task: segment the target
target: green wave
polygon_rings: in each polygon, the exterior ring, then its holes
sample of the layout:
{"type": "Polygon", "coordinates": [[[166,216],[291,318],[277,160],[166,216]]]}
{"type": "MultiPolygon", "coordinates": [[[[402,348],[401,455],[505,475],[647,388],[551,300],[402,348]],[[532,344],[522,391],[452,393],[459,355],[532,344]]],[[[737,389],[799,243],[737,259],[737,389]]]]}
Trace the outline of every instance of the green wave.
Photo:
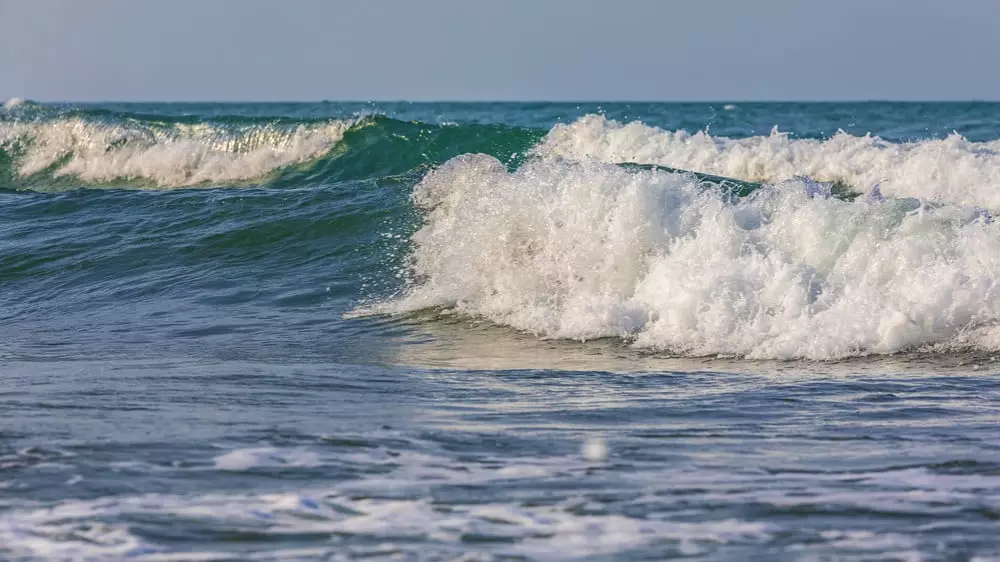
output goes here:
{"type": "Polygon", "coordinates": [[[0,120],[0,188],[57,191],[80,187],[156,188],[261,186],[270,187],[304,186],[415,173],[462,153],[478,152],[490,154],[515,166],[546,131],[499,125],[439,125],[402,121],[383,116],[364,116],[348,120],[271,118],[232,116],[210,120],[185,116],[172,117],[114,112],[102,109],[51,111],[41,117],[7,116],[0,120]]]}
{"type": "Polygon", "coordinates": [[[377,116],[364,119],[346,131],[344,137],[322,158],[283,170],[267,181],[266,185],[279,187],[383,178],[421,174],[429,168],[462,154],[471,153],[488,153],[515,168],[546,132],[500,125],[432,125],[424,123],[400,121],[386,117],[377,116]]]}

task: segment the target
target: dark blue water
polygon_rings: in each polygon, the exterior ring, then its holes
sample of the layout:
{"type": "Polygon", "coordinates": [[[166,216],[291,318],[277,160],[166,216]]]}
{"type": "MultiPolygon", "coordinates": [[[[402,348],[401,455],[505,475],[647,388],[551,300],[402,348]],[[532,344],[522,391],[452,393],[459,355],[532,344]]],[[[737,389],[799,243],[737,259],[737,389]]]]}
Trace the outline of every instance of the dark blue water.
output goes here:
{"type": "Polygon", "coordinates": [[[988,560],[999,557],[1000,481],[1000,223],[1000,104],[144,104],[46,105],[8,102],[0,117],[0,558],[12,560],[664,560],[988,560]]]}

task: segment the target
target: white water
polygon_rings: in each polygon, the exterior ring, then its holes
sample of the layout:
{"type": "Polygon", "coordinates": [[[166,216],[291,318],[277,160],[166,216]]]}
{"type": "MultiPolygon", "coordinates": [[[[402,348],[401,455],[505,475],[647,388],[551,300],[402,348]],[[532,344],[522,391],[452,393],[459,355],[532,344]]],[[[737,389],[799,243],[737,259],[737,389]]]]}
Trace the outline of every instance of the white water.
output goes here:
{"type": "Polygon", "coordinates": [[[23,105],[26,101],[22,98],[12,97],[5,101],[0,109],[5,110],[12,110],[23,105]]]}
{"type": "MultiPolygon", "coordinates": [[[[173,529],[209,524],[213,528],[273,537],[267,559],[329,558],[333,554],[355,558],[398,556],[409,551],[452,554],[433,559],[458,559],[458,553],[475,549],[464,538],[470,535],[507,538],[506,550],[516,555],[547,560],[576,559],[597,554],[609,555],[652,544],[675,544],[689,554],[704,554],[722,545],[756,544],[768,540],[773,532],[770,524],[727,518],[698,522],[637,518],[615,514],[579,514],[573,510],[583,502],[575,498],[550,505],[524,506],[520,502],[456,503],[443,510],[438,502],[422,498],[391,498],[412,489],[421,492],[430,486],[480,486],[556,479],[573,480],[584,477],[586,465],[572,459],[508,462],[504,468],[455,467],[452,458],[403,453],[398,468],[383,476],[369,475],[353,481],[332,482],[330,487],[283,493],[224,493],[192,495],[151,494],[89,500],[64,500],[55,505],[26,504],[7,507],[0,515],[0,556],[68,560],[118,560],[124,558],[167,560],[218,560],[233,554],[215,550],[173,553],[148,540],[121,519],[173,524],[173,529]],[[306,548],[280,538],[296,534],[330,536],[306,548]],[[352,537],[354,544],[343,544],[342,537],[352,537]]],[[[357,461],[373,461],[363,454],[357,461]]]]}
{"type": "MultiPolygon", "coordinates": [[[[0,506],[0,554],[10,559],[107,560],[130,558],[161,560],[219,560],[233,557],[232,545],[206,543],[178,552],[152,538],[169,529],[168,537],[201,532],[245,533],[268,541],[268,553],[238,552],[243,559],[273,559],[399,557],[416,552],[438,559],[458,559],[461,554],[480,550],[467,536],[494,537],[503,554],[543,560],[577,559],[597,555],[612,556],[644,548],[693,556],[709,556],[726,549],[766,544],[791,531],[775,523],[741,519],[720,512],[717,517],[694,521],[684,515],[694,505],[761,505],[790,510],[830,509],[949,516],[971,501],[988,502],[1000,479],[994,475],[942,474],[919,468],[823,473],[714,472],[689,466],[656,463],[619,476],[616,483],[628,489],[647,490],[629,502],[641,510],[662,511],[646,518],[606,509],[587,492],[540,503],[487,498],[482,501],[448,494],[437,500],[430,498],[430,490],[478,489],[486,485],[531,488],[586,482],[594,477],[593,463],[571,457],[483,459],[480,463],[461,462],[444,455],[401,450],[393,458],[378,450],[347,454],[329,451],[313,456],[318,466],[380,467],[357,478],[331,480],[328,485],[269,492],[151,493],[91,499],[66,498],[56,501],[3,501],[0,506]],[[683,496],[665,492],[678,489],[699,490],[683,496]],[[305,535],[307,546],[287,538],[305,535]]],[[[818,530],[815,525],[794,526],[816,549],[849,549],[867,555],[904,559],[921,545],[915,537],[884,529],[869,529],[849,521],[839,528],[818,530]]],[[[276,455],[291,458],[302,453],[273,450],[276,455]]],[[[240,455],[239,449],[224,456],[240,455]]]]}
{"type": "Polygon", "coordinates": [[[864,198],[850,203],[825,196],[806,180],[788,181],[733,203],[688,175],[659,172],[630,172],[613,165],[548,158],[534,159],[512,174],[492,156],[459,156],[428,175],[415,189],[413,201],[425,214],[424,226],[414,235],[410,287],[405,296],[366,312],[403,312],[432,307],[447,307],[545,337],[587,339],[610,336],[626,338],[635,346],[691,355],[827,359],[924,347],[998,349],[1000,344],[1000,223],[989,221],[973,208],[950,206],[927,207],[915,200],[864,198]]]}
{"type": "Polygon", "coordinates": [[[842,132],[826,140],[793,139],[775,131],[771,135],[737,139],[714,137],[703,132],[666,131],[637,122],[622,124],[599,115],[588,115],[571,124],[557,124],[534,152],[541,156],[559,156],[573,159],[656,164],[752,181],[781,181],[797,176],[806,176],[823,181],[841,181],[864,192],[881,182],[883,194],[900,197],[917,197],[937,202],[982,206],[1000,211],[1000,141],[973,143],[956,134],[945,139],[896,144],[872,136],[856,137],[842,132]]]}
{"type": "Polygon", "coordinates": [[[106,124],[79,118],[69,118],[49,121],[0,123],[0,145],[20,145],[23,149],[17,160],[17,172],[22,178],[45,171],[58,176],[75,176],[84,181],[102,183],[140,179],[159,187],[181,187],[201,184],[250,180],[262,177],[280,168],[316,158],[329,150],[352,124],[348,121],[334,121],[294,127],[263,125],[233,128],[204,124],[190,125],[178,124],[160,127],[140,125],[130,126],[106,124]]]}

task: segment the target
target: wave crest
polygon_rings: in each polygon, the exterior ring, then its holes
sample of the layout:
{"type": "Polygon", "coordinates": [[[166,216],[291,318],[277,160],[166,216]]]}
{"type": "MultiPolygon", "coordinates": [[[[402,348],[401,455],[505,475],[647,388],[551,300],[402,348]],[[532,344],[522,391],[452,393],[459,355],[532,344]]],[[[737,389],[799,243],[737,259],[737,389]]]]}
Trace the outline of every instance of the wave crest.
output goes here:
{"type": "Polygon", "coordinates": [[[12,154],[15,174],[21,178],[42,174],[58,177],[72,177],[90,183],[110,183],[140,180],[162,188],[180,187],[254,180],[278,169],[313,159],[330,150],[343,136],[353,122],[332,120],[326,122],[292,125],[282,124],[261,124],[229,126],[215,124],[153,123],[130,119],[120,123],[110,123],[79,117],[64,117],[50,120],[0,122],[0,147],[12,154]]]}
{"type": "Polygon", "coordinates": [[[864,191],[881,182],[884,194],[899,197],[917,197],[938,202],[965,205],[981,205],[1000,211],[1000,141],[973,143],[956,134],[943,139],[897,144],[873,136],[857,137],[841,132],[826,140],[794,139],[774,129],[770,135],[736,139],[713,137],[706,132],[667,131],[635,122],[623,124],[598,115],[588,115],[570,124],[557,124],[535,149],[537,155],[606,162],[631,162],[663,165],[751,181],[774,182],[801,176],[850,185],[864,191]]]}
{"type": "Polygon", "coordinates": [[[0,107],[0,109],[10,111],[22,106],[28,103],[24,98],[13,97],[6,100],[0,107]]]}

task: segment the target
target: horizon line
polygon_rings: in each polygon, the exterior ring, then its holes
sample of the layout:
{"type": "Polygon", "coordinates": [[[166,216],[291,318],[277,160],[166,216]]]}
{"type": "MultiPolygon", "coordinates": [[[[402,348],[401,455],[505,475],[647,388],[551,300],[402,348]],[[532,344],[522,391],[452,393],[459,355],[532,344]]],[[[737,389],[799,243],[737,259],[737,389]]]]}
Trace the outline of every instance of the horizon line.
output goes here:
{"type": "Polygon", "coordinates": [[[674,100],[636,99],[485,99],[397,99],[387,98],[359,99],[232,99],[136,99],[99,99],[87,100],[22,98],[15,95],[5,100],[19,100],[34,103],[49,104],[154,103],[197,104],[206,103],[226,104],[249,103],[257,104],[330,103],[348,103],[367,104],[384,103],[417,104],[425,103],[430,104],[528,104],[535,103],[558,104],[593,104],[602,103],[625,104],[810,104],[836,104],[900,103],[905,104],[938,103],[1000,103],[1000,99],[880,99],[876,98],[866,99],[859,98],[841,99],[760,99],[749,100],[727,99],[689,100],[678,99],[674,100]]]}

